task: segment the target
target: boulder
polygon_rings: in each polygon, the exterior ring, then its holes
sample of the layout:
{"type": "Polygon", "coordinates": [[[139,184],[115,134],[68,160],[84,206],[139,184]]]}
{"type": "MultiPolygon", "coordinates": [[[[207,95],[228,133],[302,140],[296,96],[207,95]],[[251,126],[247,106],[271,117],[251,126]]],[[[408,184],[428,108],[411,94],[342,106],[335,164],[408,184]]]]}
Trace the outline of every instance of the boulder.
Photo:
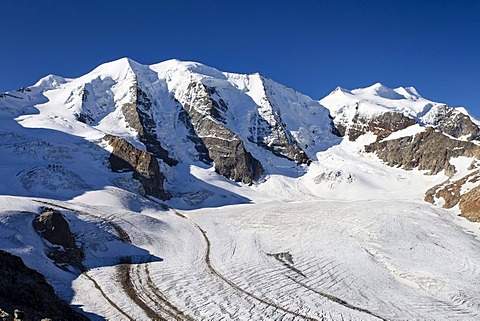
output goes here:
{"type": "Polygon", "coordinates": [[[41,214],[36,216],[33,223],[35,229],[42,237],[48,241],[53,244],[62,246],[65,248],[76,248],[75,240],[72,234],[68,223],[61,213],[52,209],[48,208],[43,210],[41,214]]]}

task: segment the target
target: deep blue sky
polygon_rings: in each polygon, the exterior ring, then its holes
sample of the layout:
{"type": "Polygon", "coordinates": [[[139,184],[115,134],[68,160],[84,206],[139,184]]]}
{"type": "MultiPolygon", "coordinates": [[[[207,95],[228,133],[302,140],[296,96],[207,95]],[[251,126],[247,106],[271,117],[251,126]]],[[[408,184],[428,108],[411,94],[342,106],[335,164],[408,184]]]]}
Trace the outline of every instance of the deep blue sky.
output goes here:
{"type": "Polygon", "coordinates": [[[471,0],[363,1],[303,0],[280,1],[211,1],[207,0],[141,1],[105,1],[2,0],[0,11],[0,93],[35,83],[40,78],[50,73],[68,77],[76,77],[86,73],[101,63],[127,56],[141,63],[150,64],[173,58],[198,61],[224,71],[244,73],[259,72],[277,81],[319,100],[338,85],[350,89],[368,86],[379,81],[390,87],[415,86],[424,97],[454,105],[464,105],[480,118],[480,1],[471,0]]]}

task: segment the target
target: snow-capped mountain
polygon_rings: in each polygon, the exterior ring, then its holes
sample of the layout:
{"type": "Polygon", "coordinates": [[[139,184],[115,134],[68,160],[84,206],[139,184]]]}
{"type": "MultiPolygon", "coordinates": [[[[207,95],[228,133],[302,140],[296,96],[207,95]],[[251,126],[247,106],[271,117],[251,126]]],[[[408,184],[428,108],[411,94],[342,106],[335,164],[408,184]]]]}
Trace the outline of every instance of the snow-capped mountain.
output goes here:
{"type": "MultiPolygon", "coordinates": [[[[478,239],[463,230],[477,231],[479,226],[454,216],[458,213],[474,222],[480,220],[480,123],[463,108],[455,108],[423,98],[414,87],[389,88],[378,83],[366,88],[349,90],[338,87],[319,102],[257,73],[248,75],[220,71],[199,63],[171,60],[147,66],[125,58],[102,65],[75,80],[49,74],[32,86],[0,94],[0,195],[0,249],[22,258],[25,265],[42,273],[61,298],[91,319],[131,320],[276,319],[340,320],[453,318],[473,320],[480,316],[478,239]],[[68,240],[68,246],[48,236],[49,230],[62,230],[68,240]],[[57,221],[38,228],[37,220],[57,221]]],[[[0,311],[13,306],[3,305],[0,291],[0,311]]],[[[6,253],[9,262],[20,263],[6,253]]],[[[25,276],[39,277],[25,270],[25,276]]]]}
{"type": "Polygon", "coordinates": [[[423,127],[428,125],[438,129],[448,135],[461,139],[474,140],[479,139],[480,132],[478,127],[479,123],[463,108],[453,108],[441,103],[434,102],[423,98],[414,87],[401,87],[392,89],[378,83],[369,87],[352,90],[351,91],[338,87],[319,102],[330,109],[336,125],[343,134],[348,130],[347,134],[352,141],[366,131],[373,128],[366,129],[370,123],[377,121],[381,123],[387,121],[383,128],[385,132],[380,135],[385,136],[390,132],[397,131],[417,123],[423,127]],[[386,118],[395,117],[390,121],[386,118]]]}

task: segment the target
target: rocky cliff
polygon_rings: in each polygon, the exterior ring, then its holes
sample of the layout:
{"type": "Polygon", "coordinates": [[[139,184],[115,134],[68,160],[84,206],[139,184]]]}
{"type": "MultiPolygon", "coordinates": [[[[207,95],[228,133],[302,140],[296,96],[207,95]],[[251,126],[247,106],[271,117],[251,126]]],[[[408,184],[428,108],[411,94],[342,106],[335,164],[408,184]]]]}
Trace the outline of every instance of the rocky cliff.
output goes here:
{"type": "Polygon", "coordinates": [[[157,136],[156,129],[157,125],[152,114],[152,101],[146,92],[141,89],[136,80],[135,80],[129,90],[129,94],[132,96],[131,101],[122,105],[122,111],[128,125],[137,132],[140,140],[146,147],[147,151],[157,158],[162,160],[170,166],[178,165],[178,161],[170,157],[168,151],[163,148],[157,136]]]}
{"type": "Polygon", "coordinates": [[[441,199],[444,208],[452,208],[458,204],[461,215],[474,222],[480,222],[480,187],[478,184],[480,181],[480,171],[477,170],[457,180],[449,180],[433,187],[428,190],[425,195],[425,201],[432,203],[438,202],[441,199]]]}
{"type": "Polygon", "coordinates": [[[221,98],[213,87],[208,87],[200,82],[192,82],[188,87],[184,98],[181,102],[183,107],[188,114],[189,119],[196,134],[202,141],[208,152],[208,157],[214,161],[216,172],[232,180],[250,184],[261,176],[264,170],[260,162],[252,156],[252,154],[246,150],[243,142],[240,137],[226,127],[226,113],[228,109],[227,103],[221,98]],[[214,99],[214,94],[217,99],[214,99]]]}
{"type": "Polygon", "coordinates": [[[440,105],[433,108],[425,115],[424,119],[425,123],[434,127],[440,131],[450,136],[471,141],[480,139],[480,129],[472,120],[469,116],[457,110],[446,105],[440,105]]]}
{"type": "Polygon", "coordinates": [[[428,170],[431,175],[436,174],[444,170],[447,175],[452,175],[455,171],[455,167],[450,163],[450,159],[462,156],[467,157],[474,157],[480,160],[480,146],[471,142],[452,139],[440,132],[428,126],[424,131],[419,133],[414,136],[408,136],[396,139],[375,142],[365,147],[365,151],[374,153],[383,160],[390,166],[398,166],[408,170],[415,168],[422,170],[428,170]]]}
{"type": "Polygon", "coordinates": [[[125,140],[119,137],[111,135],[107,135],[103,138],[113,147],[113,151],[109,157],[109,161],[111,169],[116,172],[129,171],[133,171],[133,177],[138,180],[142,185],[146,194],[156,197],[163,200],[170,198],[170,196],[164,189],[163,183],[165,178],[163,174],[160,171],[158,163],[155,157],[148,152],[143,151],[136,148],[125,140]]]}
{"type": "Polygon", "coordinates": [[[400,113],[386,112],[374,117],[367,117],[360,114],[356,113],[351,122],[346,127],[340,124],[339,131],[347,135],[350,141],[354,141],[363,134],[370,132],[377,136],[377,142],[387,137],[392,133],[406,128],[417,123],[416,121],[400,113]]]}

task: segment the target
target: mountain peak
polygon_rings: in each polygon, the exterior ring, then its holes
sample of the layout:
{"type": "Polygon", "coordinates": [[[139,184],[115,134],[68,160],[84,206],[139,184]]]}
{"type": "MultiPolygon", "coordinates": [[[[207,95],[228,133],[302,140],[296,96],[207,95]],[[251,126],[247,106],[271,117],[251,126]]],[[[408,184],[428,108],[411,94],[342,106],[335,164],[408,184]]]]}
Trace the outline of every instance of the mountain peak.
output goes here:
{"type": "Polygon", "coordinates": [[[114,70],[122,70],[142,66],[141,64],[127,57],[124,57],[119,59],[111,61],[105,63],[100,65],[96,68],[93,70],[101,69],[101,70],[105,69],[114,70]]]}
{"type": "Polygon", "coordinates": [[[379,82],[377,82],[375,83],[374,84],[370,86],[365,88],[365,89],[369,88],[375,90],[387,90],[392,89],[379,82]]]}
{"type": "Polygon", "coordinates": [[[56,75],[50,74],[42,78],[33,85],[36,87],[40,87],[44,89],[44,90],[48,90],[53,89],[59,87],[57,86],[66,82],[66,79],[56,75]]]}
{"type": "Polygon", "coordinates": [[[347,94],[345,93],[351,94],[351,91],[342,87],[338,86],[328,94],[330,95],[338,93],[347,94]]]}
{"type": "Polygon", "coordinates": [[[125,79],[129,78],[133,76],[140,70],[146,67],[135,61],[126,57],[118,59],[100,65],[93,70],[84,76],[90,78],[94,78],[99,76],[103,78],[104,77],[109,77],[118,80],[125,79]]]}
{"type": "Polygon", "coordinates": [[[415,101],[421,98],[417,91],[414,87],[402,87],[392,88],[388,87],[381,83],[378,82],[368,87],[362,88],[352,90],[351,92],[356,95],[368,99],[374,99],[378,98],[392,100],[410,100],[415,101]]]}
{"type": "Polygon", "coordinates": [[[153,70],[160,74],[170,73],[168,72],[193,73],[198,74],[204,76],[222,79],[226,78],[224,74],[218,70],[198,62],[190,61],[183,61],[176,59],[172,59],[148,66],[153,70]]]}

